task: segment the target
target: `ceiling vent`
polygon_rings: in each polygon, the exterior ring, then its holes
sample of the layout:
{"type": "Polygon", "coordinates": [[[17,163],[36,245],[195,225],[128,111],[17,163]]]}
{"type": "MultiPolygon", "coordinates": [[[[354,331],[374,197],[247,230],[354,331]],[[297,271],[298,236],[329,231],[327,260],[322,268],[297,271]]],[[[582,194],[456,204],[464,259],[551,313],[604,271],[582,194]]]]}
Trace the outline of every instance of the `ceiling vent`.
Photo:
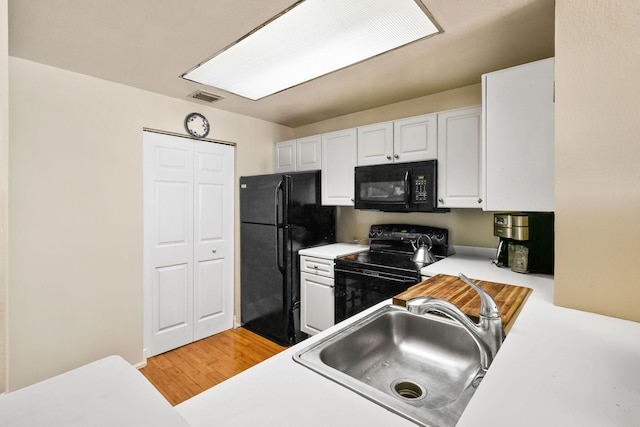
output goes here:
{"type": "Polygon", "coordinates": [[[198,90],[190,95],[193,98],[210,103],[211,103],[224,99],[222,96],[217,95],[207,92],[198,90]]]}

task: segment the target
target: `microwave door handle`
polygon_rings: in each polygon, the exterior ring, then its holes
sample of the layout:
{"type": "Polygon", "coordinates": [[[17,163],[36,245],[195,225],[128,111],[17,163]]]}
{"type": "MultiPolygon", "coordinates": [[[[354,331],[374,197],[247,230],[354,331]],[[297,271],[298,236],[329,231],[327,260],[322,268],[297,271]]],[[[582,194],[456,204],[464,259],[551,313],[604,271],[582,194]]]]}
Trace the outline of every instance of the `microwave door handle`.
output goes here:
{"type": "Polygon", "coordinates": [[[411,187],[410,182],[411,178],[410,171],[406,170],[404,179],[405,193],[405,205],[406,209],[410,209],[411,195],[411,187]]]}

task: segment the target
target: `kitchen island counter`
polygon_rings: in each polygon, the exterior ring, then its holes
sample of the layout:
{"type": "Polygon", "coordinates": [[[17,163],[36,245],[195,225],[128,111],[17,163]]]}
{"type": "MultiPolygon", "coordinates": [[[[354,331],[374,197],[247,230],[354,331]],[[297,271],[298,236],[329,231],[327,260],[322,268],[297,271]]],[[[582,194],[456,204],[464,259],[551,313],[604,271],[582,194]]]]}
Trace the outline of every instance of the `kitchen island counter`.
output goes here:
{"type": "MultiPolygon", "coordinates": [[[[533,290],[491,367],[458,423],[460,427],[565,425],[596,426],[636,426],[640,415],[640,323],[553,306],[553,276],[520,274],[492,265],[487,256],[454,255],[429,266],[423,274],[445,274],[456,275],[461,272],[471,278],[529,287],[533,290]]],[[[414,424],[296,363],[291,359],[294,353],[382,305],[387,301],[321,333],[180,404],[176,408],[192,426],[243,426],[250,425],[273,426],[354,426],[410,426],[414,424]]]]}

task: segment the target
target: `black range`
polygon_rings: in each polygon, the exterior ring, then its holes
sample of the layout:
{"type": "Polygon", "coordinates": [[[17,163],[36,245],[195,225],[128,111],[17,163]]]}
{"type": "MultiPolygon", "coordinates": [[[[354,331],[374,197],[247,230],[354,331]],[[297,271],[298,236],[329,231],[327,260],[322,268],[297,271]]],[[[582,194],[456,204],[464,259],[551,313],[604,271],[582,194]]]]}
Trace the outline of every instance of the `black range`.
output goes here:
{"type": "Polygon", "coordinates": [[[420,271],[426,264],[413,262],[412,257],[419,238],[421,243],[432,242],[432,251],[437,261],[449,255],[448,229],[420,225],[400,224],[382,224],[371,226],[369,231],[370,247],[369,251],[337,258],[335,262],[335,319],[336,323],[380,302],[402,292],[411,286],[421,281],[420,271]]]}

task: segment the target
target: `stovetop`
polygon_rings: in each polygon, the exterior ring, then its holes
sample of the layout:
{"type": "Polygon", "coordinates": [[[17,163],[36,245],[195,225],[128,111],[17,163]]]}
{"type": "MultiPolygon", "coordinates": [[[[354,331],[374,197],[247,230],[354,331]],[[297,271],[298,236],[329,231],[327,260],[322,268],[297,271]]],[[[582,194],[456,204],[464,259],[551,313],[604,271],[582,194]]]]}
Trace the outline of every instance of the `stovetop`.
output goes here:
{"type": "Polygon", "coordinates": [[[357,272],[374,272],[385,273],[401,277],[420,277],[420,270],[426,265],[421,263],[416,263],[412,261],[411,256],[397,254],[381,253],[377,253],[369,251],[337,258],[335,262],[335,266],[336,270],[347,270],[357,272]]]}
{"type": "MultiPolygon", "coordinates": [[[[364,270],[394,274],[402,276],[419,277],[420,271],[426,264],[412,262],[414,250],[413,246],[419,237],[424,235],[429,236],[432,242],[432,252],[437,260],[444,258],[448,255],[448,230],[429,226],[402,224],[383,224],[371,226],[369,234],[370,242],[370,247],[369,251],[336,258],[336,269],[343,269],[360,271],[364,270]]],[[[428,245],[428,240],[423,237],[424,243],[428,245]]]]}

